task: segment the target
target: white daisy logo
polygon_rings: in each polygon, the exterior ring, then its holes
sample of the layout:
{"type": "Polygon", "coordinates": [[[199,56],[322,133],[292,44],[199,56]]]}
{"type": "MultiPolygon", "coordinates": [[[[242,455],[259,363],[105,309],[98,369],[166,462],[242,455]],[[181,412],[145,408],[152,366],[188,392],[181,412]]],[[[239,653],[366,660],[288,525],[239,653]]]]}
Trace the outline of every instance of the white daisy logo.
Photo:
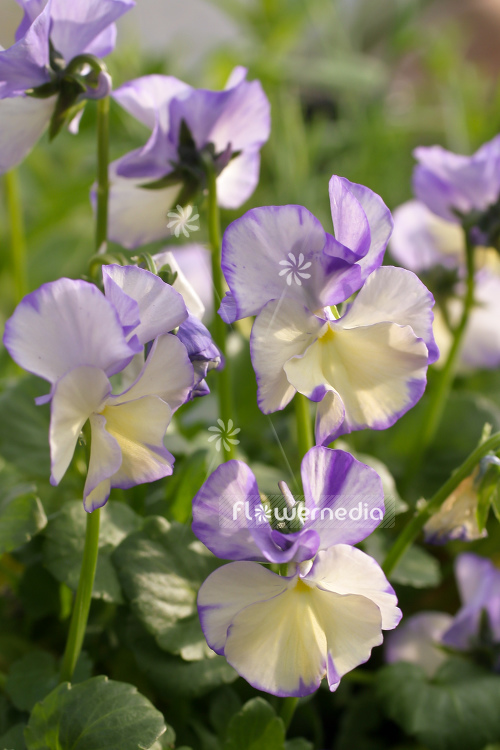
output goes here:
{"type": "Polygon", "coordinates": [[[167,227],[172,230],[176,237],[179,237],[181,232],[183,233],[185,237],[189,237],[189,233],[197,230],[200,228],[198,223],[196,223],[199,218],[199,213],[192,213],[197,209],[189,204],[184,207],[177,205],[176,210],[168,212],[168,216],[172,220],[168,223],[167,227]]]}
{"type": "Polygon", "coordinates": [[[217,420],[219,426],[212,426],[207,429],[210,431],[216,433],[208,438],[209,443],[210,442],[216,441],[215,446],[217,451],[220,452],[222,445],[227,452],[230,448],[229,444],[238,445],[240,441],[234,437],[241,431],[241,428],[234,428],[233,430],[234,425],[231,419],[228,420],[227,429],[222,419],[217,420]]]}
{"type": "Polygon", "coordinates": [[[301,252],[297,260],[294,254],[290,252],[288,255],[289,260],[283,260],[278,263],[282,266],[286,266],[279,273],[280,276],[287,275],[287,284],[291,286],[293,280],[299,286],[303,285],[301,279],[309,279],[312,274],[303,272],[313,264],[309,261],[304,264],[304,256],[301,252]]]}

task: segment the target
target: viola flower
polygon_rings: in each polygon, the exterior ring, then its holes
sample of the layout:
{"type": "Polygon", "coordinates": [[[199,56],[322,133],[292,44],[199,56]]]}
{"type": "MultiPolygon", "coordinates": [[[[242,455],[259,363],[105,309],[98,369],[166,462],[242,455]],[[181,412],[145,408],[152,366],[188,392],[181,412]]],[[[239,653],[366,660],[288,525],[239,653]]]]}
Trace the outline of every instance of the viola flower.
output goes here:
{"type": "Polygon", "coordinates": [[[413,173],[413,190],[416,198],[426,205],[433,213],[452,223],[461,223],[464,217],[477,216],[480,225],[481,219],[498,200],[500,196],[500,135],[485,144],[472,156],[457,155],[438,146],[416,148],[413,153],[418,163],[413,173]]]}
{"type": "MultiPolygon", "coordinates": [[[[5,172],[22,161],[52,120],[51,131],[52,137],[64,123],[78,114],[86,98],[98,98],[108,95],[112,87],[109,76],[93,67],[91,56],[102,58],[114,49],[116,37],[115,21],[136,4],[133,0],[16,0],[25,13],[16,34],[16,43],[6,50],[0,49],[0,118],[3,126],[0,135],[0,172],[5,172]]],[[[77,130],[77,119],[73,124],[77,130]]]]}
{"type": "Polygon", "coordinates": [[[441,507],[427,522],[424,527],[425,541],[430,544],[444,544],[451,540],[473,541],[487,536],[486,529],[479,530],[477,513],[478,501],[478,492],[477,481],[480,470],[476,470],[473,474],[462,481],[455,490],[446,500],[441,507]]]}
{"type": "Polygon", "coordinates": [[[257,185],[260,167],[260,149],[269,137],[270,127],[269,103],[258,81],[247,82],[245,69],[237,67],[232,73],[223,91],[196,89],[172,77],[156,75],[145,76],[130,82],[116,90],[113,96],[123,108],[150,129],[151,135],[145,146],[126,155],[110,165],[110,182],[109,237],[127,248],[134,248],[170,235],[168,212],[176,206],[186,204],[203,187],[205,178],[204,158],[211,158],[217,174],[217,190],[219,206],[226,208],[237,208],[249,198],[257,185]]]}
{"type": "Polygon", "coordinates": [[[89,420],[91,433],[90,457],[83,498],[85,510],[90,512],[106,503],[111,487],[126,488],[172,474],[174,458],[164,446],[163,439],[173,412],[185,401],[193,387],[193,369],[185,347],[177,337],[169,333],[186,319],[187,311],[180,295],[153,274],[134,267],[103,266],[105,296],[93,284],[64,278],[46,284],[24,298],[6,323],[4,343],[12,358],[25,369],[51,383],[50,393],[37,402],[51,402],[50,442],[51,460],[51,484],[58,485],[70,464],[82,428],[89,420]],[[152,341],[148,356],[136,380],[120,393],[114,394],[109,377],[124,371],[146,344],[152,341]]]}
{"type": "Polygon", "coordinates": [[[331,691],[337,688],[343,675],[369,658],[372,648],[382,642],[382,630],[395,628],[401,617],[394,592],[377,563],[372,558],[352,546],[373,531],[383,516],[383,489],[377,473],[344,452],[317,447],[310,450],[303,459],[301,470],[305,496],[304,504],[296,503],[284,482],[279,485],[289,507],[304,524],[298,532],[284,533],[271,527],[263,507],[255,477],[244,463],[232,460],[219,467],[204,484],[193,502],[193,531],[213,553],[224,559],[238,560],[223,566],[210,575],[199,590],[198,607],[201,625],[209,646],[223,656],[253,687],[280,696],[303,696],[316,690],[325,675],[331,691]],[[279,576],[255,562],[289,563],[287,576],[279,576]]]}
{"type": "Polygon", "coordinates": [[[471,553],[463,553],[455,559],[455,573],[462,606],[454,617],[446,613],[430,612],[420,613],[406,620],[396,633],[390,634],[387,640],[385,657],[388,662],[406,661],[420,665],[429,676],[433,675],[446,658],[445,648],[473,653],[477,648],[481,651],[482,663],[487,652],[491,655],[492,668],[497,672],[500,668],[498,647],[500,643],[500,571],[490,560],[471,553]]]}
{"type": "Polygon", "coordinates": [[[456,558],[455,565],[455,574],[462,604],[461,608],[455,616],[450,627],[444,634],[442,640],[445,645],[460,650],[472,649],[480,645],[483,634],[483,618],[486,614],[488,632],[487,637],[493,644],[500,644],[500,569],[496,567],[492,561],[472,553],[463,553],[456,558]]]}
{"type": "MultiPolygon", "coordinates": [[[[465,276],[465,232],[459,225],[436,216],[420,201],[409,201],[396,209],[394,213],[395,226],[390,246],[391,255],[404,267],[417,273],[429,274],[429,280],[436,276],[436,288],[443,288],[441,304],[444,309],[444,315],[440,308],[435,312],[434,331],[441,355],[440,361],[445,361],[452,342],[452,335],[447,325],[458,325],[463,309],[463,292],[461,283],[454,278],[446,279],[443,274],[456,270],[459,279],[465,276]]],[[[471,311],[460,352],[460,370],[465,371],[478,368],[495,369],[500,365],[500,333],[497,321],[500,315],[500,263],[497,251],[492,248],[477,247],[475,253],[477,271],[475,277],[475,304],[471,311]]]]}
{"type": "Polygon", "coordinates": [[[219,313],[228,322],[251,315],[257,315],[251,334],[251,355],[258,382],[258,402],[262,412],[269,413],[283,409],[298,391],[317,403],[316,442],[324,445],[342,434],[367,427],[374,429],[386,429],[417,402],[425,389],[427,367],[438,355],[432,333],[432,296],[413,273],[390,267],[379,268],[392,228],[390,213],[379,197],[366,188],[335,176],[329,182],[335,238],[325,232],[314,216],[300,206],[266,207],[252,210],[229,226],[223,238],[222,267],[231,292],[224,299],[219,313]],[[288,259],[289,252],[311,264],[306,271],[311,277],[289,285],[281,271],[280,259],[288,259]],[[354,301],[338,319],[330,307],[346,300],[367,281],[354,301]]]}

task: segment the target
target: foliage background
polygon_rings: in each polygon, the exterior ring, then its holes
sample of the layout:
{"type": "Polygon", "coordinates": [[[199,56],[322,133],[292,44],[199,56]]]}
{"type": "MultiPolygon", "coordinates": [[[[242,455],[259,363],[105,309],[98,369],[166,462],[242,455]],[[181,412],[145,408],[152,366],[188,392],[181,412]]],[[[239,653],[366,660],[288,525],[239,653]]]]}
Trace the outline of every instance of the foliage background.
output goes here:
{"type": "MultiPolygon", "coordinates": [[[[177,54],[180,43],[150,53],[124,33],[109,63],[115,86],[145,73],[165,73],[208,88],[221,88],[234,64],[247,65],[250,78],[260,78],[272,104],[272,136],[263,149],[260,185],[246,207],[297,202],[309,208],[331,232],[327,184],[333,172],[366,185],[381,195],[391,209],[411,197],[412,148],[437,143],[468,154],[500,131],[500,90],[498,86],[500,15],[497,3],[419,0],[218,0],[219,9],[238,33],[203,55],[177,54]]],[[[210,565],[193,547],[188,525],[193,495],[219,460],[206,428],[216,423],[216,403],[210,396],[182,409],[166,444],[177,458],[174,476],[165,482],[114,492],[106,514],[96,590],[81,669],[82,679],[101,674],[136,685],[163,713],[177,735],[177,744],[205,749],[283,748],[281,730],[249,742],[244,716],[228,729],[229,720],[256,693],[221,662],[188,652],[201,647],[197,628],[160,624],[153,605],[175,589],[145,592],[144,572],[134,556],[141,544],[162,547],[172,574],[189,583],[189,602],[210,565]],[[156,515],[173,523],[174,527],[146,517],[156,515]]],[[[33,396],[43,392],[43,384],[20,374],[2,348],[0,355],[0,540],[4,554],[0,559],[0,734],[18,732],[6,747],[23,748],[19,730],[35,702],[47,693],[56,672],[55,660],[62,652],[83,541],[83,516],[78,501],[85,472],[83,450],[57,490],[49,486],[48,409],[33,406],[33,396]],[[8,516],[12,496],[22,520],[8,516]]],[[[28,252],[30,289],[61,276],[78,277],[86,272],[93,245],[93,223],[88,194],[95,175],[95,109],[89,103],[77,138],[64,131],[52,145],[44,138],[20,168],[28,252]]],[[[378,648],[368,666],[346,677],[334,696],[325,690],[299,705],[290,736],[303,736],[316,748],[369,750],[426,747],[444,750],[465,747],[458,718],[451,713],[429,714],[423,729],[390,702],[394,684],[377,677],[383,658],[378,648]]],[[[299,470],[294,423],[290,410],[266,418],[257,410],[255,380],[248,353],[248,326],[241,324],[230,335],[234,364],[235,425],[241,427],[239,451],[255,470],[264,491],[299,470]]],[[[432,458],[403,498],[411,507],[421,496],[429,497],[477,444],[485,421],[500,429],[500,373],[478,372],[458,379],[431,454],[432,458]]],[[[414,551],[393,575],[405,615],[424,609],[456,611],[458,604],[451,562],[459,551],[471,548],[500,562],[498,524],[491,523],[486,541],[414,551]]],[[[391,430],[355,434],[346,441],[350,448],[381,459],[398,481],[422,416],[423,401],[391,430]]],[[[2,325],[15,307],[5,202],[0,191],[0,321],[2,325]]],[[[143,143],[147,131],[113,104],[111,113],[112,159],[143,143]]],[[[279,700],[266,696],[266,704],[252,704],[250,722],[272,727],[279,700]]],[[[380,530],[370,541],[370,554],[381,555],[402,522],[393,529],[380,530]]],[[[480,749],[492,738],[500,741],[500,729],[493,724],[492,734],[469,737],[469,750],[480,749]]],[[[442,681],[459,687],[465,675],[453,669],[442,681]]],[[[190,241],[206,241],[203,201],[200,197],[201,230],[190,241]]],[[[285,745],[290,750],[312,747],[305,742],[285,745]]],[[[224,211],[225,226],[238,215],[224,211]]],[[[419,696],[416,676],[410,702],[419,696]]],[[[163,746],[175,743],[170,729],[163,746]]],[[[146,249],[156,251],[165,246],[159,242],[146,249]]]]}

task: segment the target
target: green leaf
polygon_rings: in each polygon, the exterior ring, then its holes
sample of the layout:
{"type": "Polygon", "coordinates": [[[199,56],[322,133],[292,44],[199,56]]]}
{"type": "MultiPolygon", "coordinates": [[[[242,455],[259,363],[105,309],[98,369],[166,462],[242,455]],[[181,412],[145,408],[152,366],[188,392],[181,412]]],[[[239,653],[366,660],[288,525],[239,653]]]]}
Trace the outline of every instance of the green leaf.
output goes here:
{"type": "Polygon", "coordinates": [[[405,663],[399,663],[385,667],[380,671],[378,679],[378,692],[386,714],[406,732],[431,750],[483,750],[484,746],[497,740],[500,735],[500,714],[498,707],[500,700],[500,678],[486,670],[464,659],[454,658],[444,663],[432,680],[428,679],[419,666],[405,663]]]}
{"type": "Polygon", "coordinates": [[[47,519],[40,500],[33,491],[33,487],[23,486],[16,489],[0,498],[0,554],[14,550],[22,546],[47,525],[47,519]]]}
{"type": "MultiPolygon", "coordinates": [[[[47,652],[36,650],[30,652],[12,665],[6,683],[6,690],[16,708],[22,711],[31,711],[37,702],[41,701],[46,696],[56,687],[59,681],[59,669],[55,657],[47,652]]],[[[86,653],[82,652],[77,663],[73,679],[73,684],[81,682],[90,678],[92,671],[92,665],[86,653]]]]}
{"type": "MultiPolygon", "coordinates": [[[[413,546],[404,555],[390,576],[391,582],[418,588],[434,588],[439,585],[442,577],[439,563],[431,554],[421,547],[413,546]]],[[[375,532],[363,542],[364,550],[381,564],[390,547],[391,541],[380,533],[375,532]]]]}
{"type": "MultiPolygon", "coordinates": [[[[46,530],[43,551],[44,564],[56,579],[76,591],[78,584],[85,540],[86,514],[81,501],[72,501],[65,504],[62,509],[49,523],[46,530]]],[[[118,502],[109,501],[101,510],[101,525],[99,539],[99,554],[92,598],[99,598],[105,601],[119,604],[123,603],[120,585],[111,558],[113,551],[128,534],[137,531],[143,521],[128,506],[118,502]]]]}
{"type": "Polygon", "coordinates": [[[72,750],[76,747],[80,750],[148,750],[166,730],[163,715],[143,696],[139,694],[134,686],[124,683],[111,681],[102,675],[72,687],[69,683],[61,684],[33,709],[25,735],[27,750],[72,750]]]}
{"type": "Polygon", "coordinates": [[[234,716],[229,724],[224,750],[285,750],[285,727],[283,722],[276,714],[274,710],[267,701],[262,698],[254,698],[246,703],[238,714],[234,716]]]}
{"type": "Polygon", "coordinates": [[[214,655],[201,661],[186,662],[182,658],[168,654],[159,647],[153,637],[149,635],[139,622],[132,619],[128,626],[127,641],[141,670],[156,687],[160,691],[165,694],[173,693],[177,696],[192,698],[201,696],[222,685],[234,682],[238,676],[234,669],[230,667],[223,656],[214,655]]]}
{"type": "Polygon", "coordinates": [[[50,410],[48,405],[37,406],[34,401],[36,397],[47,393],[49,385],[33,375],[22,379],[14,386],[5,390],[0,397],[0,453],[5,459],[19,468],[29,477],[50,477],[50,457],[48,437],[49,432],[50,410]]]}
{"type": "Polygon", "coordinates": [[[314,750],[314,745],[310,742],[302,738],[295,738],[285,742],[285,750],[314,750]]]}
{"type": "Polygon", "coordinates": [[[242,706],[241,701],[235,690],[229,687],[223,687],[216,693],[212,699],[209,713],[210,721],[218,736],[222,738],[226,736],[227,728],[231,719],[236,713],[240,711],[242,706]]]}
{"type": "Polygon", "coordinates": [[[491,506],[494,511],[496,516],[500,521],[500,474],[498,466],[492,465],[486,471],[480,481],[478,491],[477,519],[480,532],[485,528],[491,506]]]}
{"type": "Polygon", "coordinates": [[[24,739],[24,730],[26,725],[20,723],[10,728],[4,735],[0,737],[0,746],[1,750],[26,750],[26,745],[24,739]]]}
{"type": "Polygon", "coordinates": [[[207,645],[199,624],[196,603],[197,592],[201,584],[220,563],[194,536],[189,528],[177,523],[171,524],[163,518],[154,516],[146,519],[142,530],[126,538],[115,551],[113,558],[123,590],[130,603],[133,612],[155,638],[161,648],[174,654],[180,654],[186,661],[195,661],[215,656],[207,645]]]}

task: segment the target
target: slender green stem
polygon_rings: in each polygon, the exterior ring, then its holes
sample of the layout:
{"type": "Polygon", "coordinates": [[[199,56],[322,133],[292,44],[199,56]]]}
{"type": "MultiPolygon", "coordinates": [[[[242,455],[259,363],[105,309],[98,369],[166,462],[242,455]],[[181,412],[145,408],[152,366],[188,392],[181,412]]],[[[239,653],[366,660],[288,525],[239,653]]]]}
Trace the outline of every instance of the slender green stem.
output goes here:
{"type": "Polygon", "coordinates": [[[301,459],[314,445],[314,441],[309,400],[303,395],[298,392],[295,396],[295,406],[297,433],[297,438],[299,451],[301,459]]]}
{"type": "Polygon", "coordinates": [[[500,432],[495,434],[480,444],[442,486],[432,498],[408,523],[397,538],[394,544],[388,553],[382,567],[386,575],[390,575],[402,557],[416,539],[430,517],[440,508],[443,503],[465,478],[470,475],[483,456],[491,452],[497,452],[500,448],[500,432]]]}
{"type": "Polygon", "coordinates": [[[26,246],[23,221],[21,198],[18,175],[17,170],[12,170],[5,174],[5,184],[7,207],[10,220],[10,234],[12,269],[16,304],[28,293],[27,277],[26,246]]]}
{"type": "Polygon", "coordinates": [[[466,329],[474,302],[474,247],[466,231],[466,255],[467,271],[466,290],[462,315],[458,325],[453,332],[453,341],[444,366],[438,375],[426,409],[422,430],[418,432],[414,446],[410,453],[410,458],[401,488],[404,493],[408,488],[420,469],[424,457],[438,430],[454,380],[456,367],[466,329]]]}
{"type": "Polygon", "coordinates": [[[105,97],[97,101],[97,190],[96,227],[95,244],[97,252],[104,252],[106,247],[108,224],[108,208],[109,186],[108,170],[109,160],[109,97],[105,97]]]}
{"type": "Polygon", "coordinates": [[[296,697],[287,697],[282,700],[281,708],[280,712],[280,716],[283,721],[285,725],[285,729],[288,730],[295,712],[299,699],[296,697]]]}
{"type": "MultiPolygon", "coordinates": [[[[227,328],[224,322],[217,312],[224,294],[224,280],[221,268],[221,239],[220,216],[217,198],[216,175],[212,164],[208,158],[205,163],[206,167],[208,195],[208,230],[212,261],[214,308],[213,337],[225,360],[225,367],[218,374],[217,392],[219,403],[219,413],[226,430],[228,430],[228,423],[234,416],[232,398],[230,364],[226,351],[227,328]]],[[[228,449],[223,445],[224,457],[226,461],[235,457],[235,450],[233,445],[227,442],[228,449]]]]}
{"type": "Polygon", "coordinates": [[[90,607],[98,554],[100,515],[100,508],[87,515],[87,521],[85,543],[79,583],[74,605],[65,652],[63,658],[60,676],[60,682],[71,682],[74,670],[82,648],[90,607]]]}

